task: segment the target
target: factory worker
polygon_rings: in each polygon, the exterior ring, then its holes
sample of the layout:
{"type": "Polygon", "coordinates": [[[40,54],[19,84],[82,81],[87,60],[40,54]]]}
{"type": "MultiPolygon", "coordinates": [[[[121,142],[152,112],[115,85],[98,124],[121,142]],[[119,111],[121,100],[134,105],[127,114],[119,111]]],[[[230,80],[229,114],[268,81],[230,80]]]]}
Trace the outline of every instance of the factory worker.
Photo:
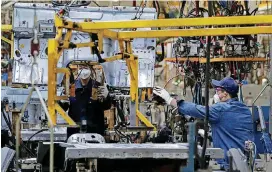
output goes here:
{"type": "Polygon", "coordinates": [[[80,124],[80,128],[67,128],[67,139],[70,135],[81,132],[94,133],[99,134],[103,136],[105,131],[104,116],[104,110],[111,108],[111,103],[110,99],[108,95],[109,92],[107,88],[106,84],[100,83],[95,80],[92,75],[95,71],[92,72],[88,66],[82,66],[78,73],[78,79],[75,80],[75,96],[70,98],[69,116],[76,122],[80,124]]]}
{"type": "MultiPolygon", "coordinates": [[[[238,90],[238,86],[234,79],[230,77],[226,77],[220,81],[212,80],[212,84],[216,91],[217,96],[215,96],[217,100],[221,101],[210,106],[209,107],[209,122],[211,126],[213,143],[213,147],[223,149],[225,154],[225,160],[220,160],[218,161],[221,167],[228,168],[228,164],[227,151],[231,148],[239,148],[243,151],[244,149],[245,141],[249,140],[253,141],[253,125],[251,113],[249,109],[246,105],[239,101],[237,96],[238,90]]],[[[158,87],[154,87],[153,93],[166,101],[168,105],[171,105],[178,108],[179,113],[184,115],[188,115],[196,118],[205,119],[205,106],[199,105],[189,102],[183,100],[179,100],[173,99],[165,89],[158,87]]]]}

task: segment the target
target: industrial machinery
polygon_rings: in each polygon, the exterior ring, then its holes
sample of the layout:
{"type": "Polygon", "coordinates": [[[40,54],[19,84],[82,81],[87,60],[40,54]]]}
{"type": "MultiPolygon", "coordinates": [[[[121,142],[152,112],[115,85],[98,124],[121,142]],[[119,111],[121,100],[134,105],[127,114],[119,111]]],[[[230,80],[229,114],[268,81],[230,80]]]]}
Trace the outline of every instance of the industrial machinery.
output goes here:
{"type": "MultiPolygon", "coordinates": [[[[199,62],[191,62],[189,58],[198,56],[198,58],[208,56],[218,57],[222,55],[231,56],[245,56],[256,55],[255,39],[251,40],[252,46],[244,39],[237,42],[240,37],[235,37],[242,32],[246,34],[272,33],[271,26],[254,28],[254,24],[266,23],[271,24],[271,16],[247,16],[242,19],[238,16],[231,18],[227,17],[214,19],[206,18],[208,10],[198,7],[179,19],[157,19],[157,12],[154,8],[140,7],[89,7],[84,5],[66,4],[55,3],[18,3],[14,5],[13,24],[12,29],[14,33],[13,70],[12,82],[26,88],[2,88],[2,110],[4,121],[3,125],[9,128],[6,145],[12,148],[16,147],[16,156],[14,164],[11,160],[15,153],[5,148],[7,159],[5,163],[5,169],[19,169],[23,171],[157,171],[167,165],[167,171],[195,171],[201,167],[207,170],[214,170],[219,169],[214,160],[224,158],[224,152],[221,148],[203,147],[203,139],[208,139],[198,127],[204,124],[188,116],[182,117],[174,108],[165,106],[164,102],[153,100],[145,94],[139,94],[154,86],[154,80],[156,49],[156,38],[167,37],[179,37],[173,47],[176,59],[186,57],[185,63],[176,65],[182,69],[178,76],[187,77],[186,85],[193,87],[198,94],[194,94],[193,101],[198,104],[203,104],[201,83],[205,81],[205,66],[199,62]],[[107,82],[112,103],[116,110],[114,127],[106,131],[105,137],[95,133],[78,133],[66,138],[66,127],[80,127],[67,114],[64,105],[69,100],[73,74],[71,66],[86,65],[94,66],[101,65],[103,69],[103,74],[98,74],[107,82]],[[219,28],[207,28],[216,25],[241,25],[251,24],[247,27],[235,27],[231,29],[219,28]],[[208,46],[206,36],[217,35],[212,42],[212,46],[208,46]],[[165,27],[179,27],[179,29],[169,29],[156,30],[165,27]],[[230,48],[223,52],[224,42],[230,48]],[[225,40],[218,36],[225,36],[225,40]],[[201,16],[204,21],[199,21],[201,16]],[[199,156],[204,152],[204,157],[199,156]],[[240,51],[236,51],[238,45],[240,51]]],[[[245,142],[246,153],[235,149],[229,151],[230,163],[230,170],[243,171],[269,169],[271,155],[267,153],[266,161],[260,158],[256,159],[256,149],[253,142],[245,142]],[[245,158],[242,163],[240,157],[245,158]]],[[[226,16],[235,15],[237,11],[230,11],[226,16]]]]}

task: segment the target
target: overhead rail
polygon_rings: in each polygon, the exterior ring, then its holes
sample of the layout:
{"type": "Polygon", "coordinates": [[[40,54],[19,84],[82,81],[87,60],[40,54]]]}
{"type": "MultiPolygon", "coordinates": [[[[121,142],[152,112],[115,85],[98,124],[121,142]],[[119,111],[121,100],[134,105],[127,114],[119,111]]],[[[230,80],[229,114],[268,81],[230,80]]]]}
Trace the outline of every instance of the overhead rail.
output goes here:
{"type": "Polygon", "coordinates": [[[256,24],[272,24],[272,15],[259,15],[257,16],[243,16],[221,17],[198,18],[186,18],[168,19],[146,20],[141,20],[119,21],[106,21],[74,22],[64,19],[57,17],[55,21],[56,27],[83,30],[86,32],[89,30],[104,29],[125,29],[132,28],[130,29],[139,28],[155,28],[162,27],[160,28],[167,27],[177,27],[200,26],[209,26],[232,25],[241,25],[245,24],[249,25],[256,24]]]}
{"type": "Polygon", "coordinates": [[[56,15],[55,19],[55,23],[56,27],[61,28],[71,29],[84,32],[93,33],[99,33],[106,37],[113,39],[121,39],[144,38],[151,38],[174,37],[179,37],[202,36],[213,36],[236,35],[263,34],[272,34],[272,26],[261,26],[255,27],[254,24],[272,24],[272,15],[250,16],[217,17],[203,18],[189,18],[169,19],[147,20],[118,21],[113,21],[95,22],[91,21],[87,22],[75,22],[69,21],[56,15]],[[225,28],[219,27],[210,28],[188,29],[172,29],[150,30],[144,30],[138,31],[137,28],[142,28],[185,27],[192,27],[194,26],[222,26],[225,28]],[[108,29],[131,29],[131,31],[119,31],[117,32],[108,29]],[[233,25],[248,25],[247,27],[235,26],[233,25]],[[248,26],[249,25],[254,25],[252,26],[248,26]]]}

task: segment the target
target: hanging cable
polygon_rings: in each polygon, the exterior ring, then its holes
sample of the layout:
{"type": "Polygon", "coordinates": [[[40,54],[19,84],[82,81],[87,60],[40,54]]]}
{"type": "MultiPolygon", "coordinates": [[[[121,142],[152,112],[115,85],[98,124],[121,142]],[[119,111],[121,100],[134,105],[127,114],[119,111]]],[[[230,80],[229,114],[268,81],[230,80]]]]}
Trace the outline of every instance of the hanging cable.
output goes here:
{"type": "Polygon", "coordinates": [[[180,10],[180,13],[179,18],[183,18],[185,15],[184,16],[184,11],[186,3],[186,0],[183,0],[182,3],[180,10]]]}
{"type": "MultiPolygon", "coordinates": [[[[208,127],[209,117],[209,95],[210,77],[210,48],[211,36],[208,36],[207,41],[206,59],[205,80],[206,80],[205,87],[205,105],[206,111],[204,123],[204,138],[202,152],[201,157],[202,161],[201,164],[201,168],[204,169],[205,165],[205,156],[207,145],[208,133],[209,125],[208,127]]],[[[212,17],[213,13],[212,12],[212,1],[208,1],[208,11],[209,17],[212,17]]],[[[208,27],[211,28],[211,26],[208,27]]]]}
{"type": "MultiPolygon", "coordinates": [[[[8,115],[9,114],[6,115],[4,108],[1,108],[1,112],[4,119],[11,133],[12,133],[12,126],[10,120],[9,121],[7,117],[8,115]]],[[[3,106],[2,105],[2,107],[3,107],[3,106]]]]}
{"type": "Polygon", "coordinates": [[[54,138],[53,127],[53,123],[51,119],[45,102],[39,89],[36,85],[37,84],[39,80],[39,76],[37,60],[39,53],[39,47],[38,30],[37,32],[38,26],[36,9],[35,7],[34,12],[34,24],[33,31],[34,29],[34,34],[33,38],[31,42],[31,54],[33,57],[33,63],[31,69],[31,89],[26,101],[25,101],[18,119],[17,118],[16,125],[16,171],[18,172],[19,170],[19,158],[20,150],[19,152],[20,142],[20,125],[22,117],[30,101],[32,95],[35,90],[37,94],[41,103],[42,107],[44,110],[49,123],[50,131],[50,168],[49,166],[50,172],[54,172],[54,142],[53,144],[54,138]],[[33,73],[35,69],[34,66],[36,66],[36,76],[38,76],[38,79],[34,80],[33,77],[33,73]]]}
{"type": "Polygon", "coordinates": [[[132,20],[136,20],[140,19],[143,13],[144,9],[146,6],[146,1],[145,1],[144,5],[142,0],[140,5],[141,6],[139,6],[134,18],[132,18],[132,20]],[[140,14],[139,15],[139,16],[136,15],[140,14]],[[141,12],[140,10],[141,8],[141,12]]]}
{"type": "Polygon", "coordinates": [[[43,131],[47,131],[49,129],[42,129],[38,131],[31,136],[29,138],[26,143],[27,146],[29,142],[35,135],[36,135],[43,132],[43,131]]]}

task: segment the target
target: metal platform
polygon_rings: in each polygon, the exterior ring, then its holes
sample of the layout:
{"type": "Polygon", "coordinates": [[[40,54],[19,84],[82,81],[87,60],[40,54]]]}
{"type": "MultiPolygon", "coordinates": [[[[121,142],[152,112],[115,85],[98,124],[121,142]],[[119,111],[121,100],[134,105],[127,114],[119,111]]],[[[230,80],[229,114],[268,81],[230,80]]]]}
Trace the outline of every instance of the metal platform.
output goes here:
{"type": "MultiPolygon", "coordinates": [[[[173,144],[106,144],[88,144],[90,143],[82,144],[77,144],[59,143],[61,147],[66,147],[65,158],[68,159],[92,158],[97,159],[103,158],[104,159],[135,159],[144,158],[165,159],[186,159],[189,157],[188,152],[189,147],[187,143],[173,144]]],[[[207,148],[206,155],[210,155],[211,158],[224,158],[224,151],[219,148],[207,148]]],[[[199,154],[201,153],[202,148],[200,147],[198,148],[199,154]]],[[[48,144],[47,142],[43,144],[48,144]]]]}
{"type": "MultiPolygon", "coordinates": [[[[50,134],[49,129],[48,131],[44,131],[32,137],[30,141],[50,141],[50,134]]],[[[59,131],[54,131],[54,141],[66,141],[67,137],[67,135],[66,130],[61,130],[59,131]]],[[[30,137],[38,131],[39,130],[24,130],[26,131],[21,131],[21,137],[23,141],[28,141],[30,137]]]]}

